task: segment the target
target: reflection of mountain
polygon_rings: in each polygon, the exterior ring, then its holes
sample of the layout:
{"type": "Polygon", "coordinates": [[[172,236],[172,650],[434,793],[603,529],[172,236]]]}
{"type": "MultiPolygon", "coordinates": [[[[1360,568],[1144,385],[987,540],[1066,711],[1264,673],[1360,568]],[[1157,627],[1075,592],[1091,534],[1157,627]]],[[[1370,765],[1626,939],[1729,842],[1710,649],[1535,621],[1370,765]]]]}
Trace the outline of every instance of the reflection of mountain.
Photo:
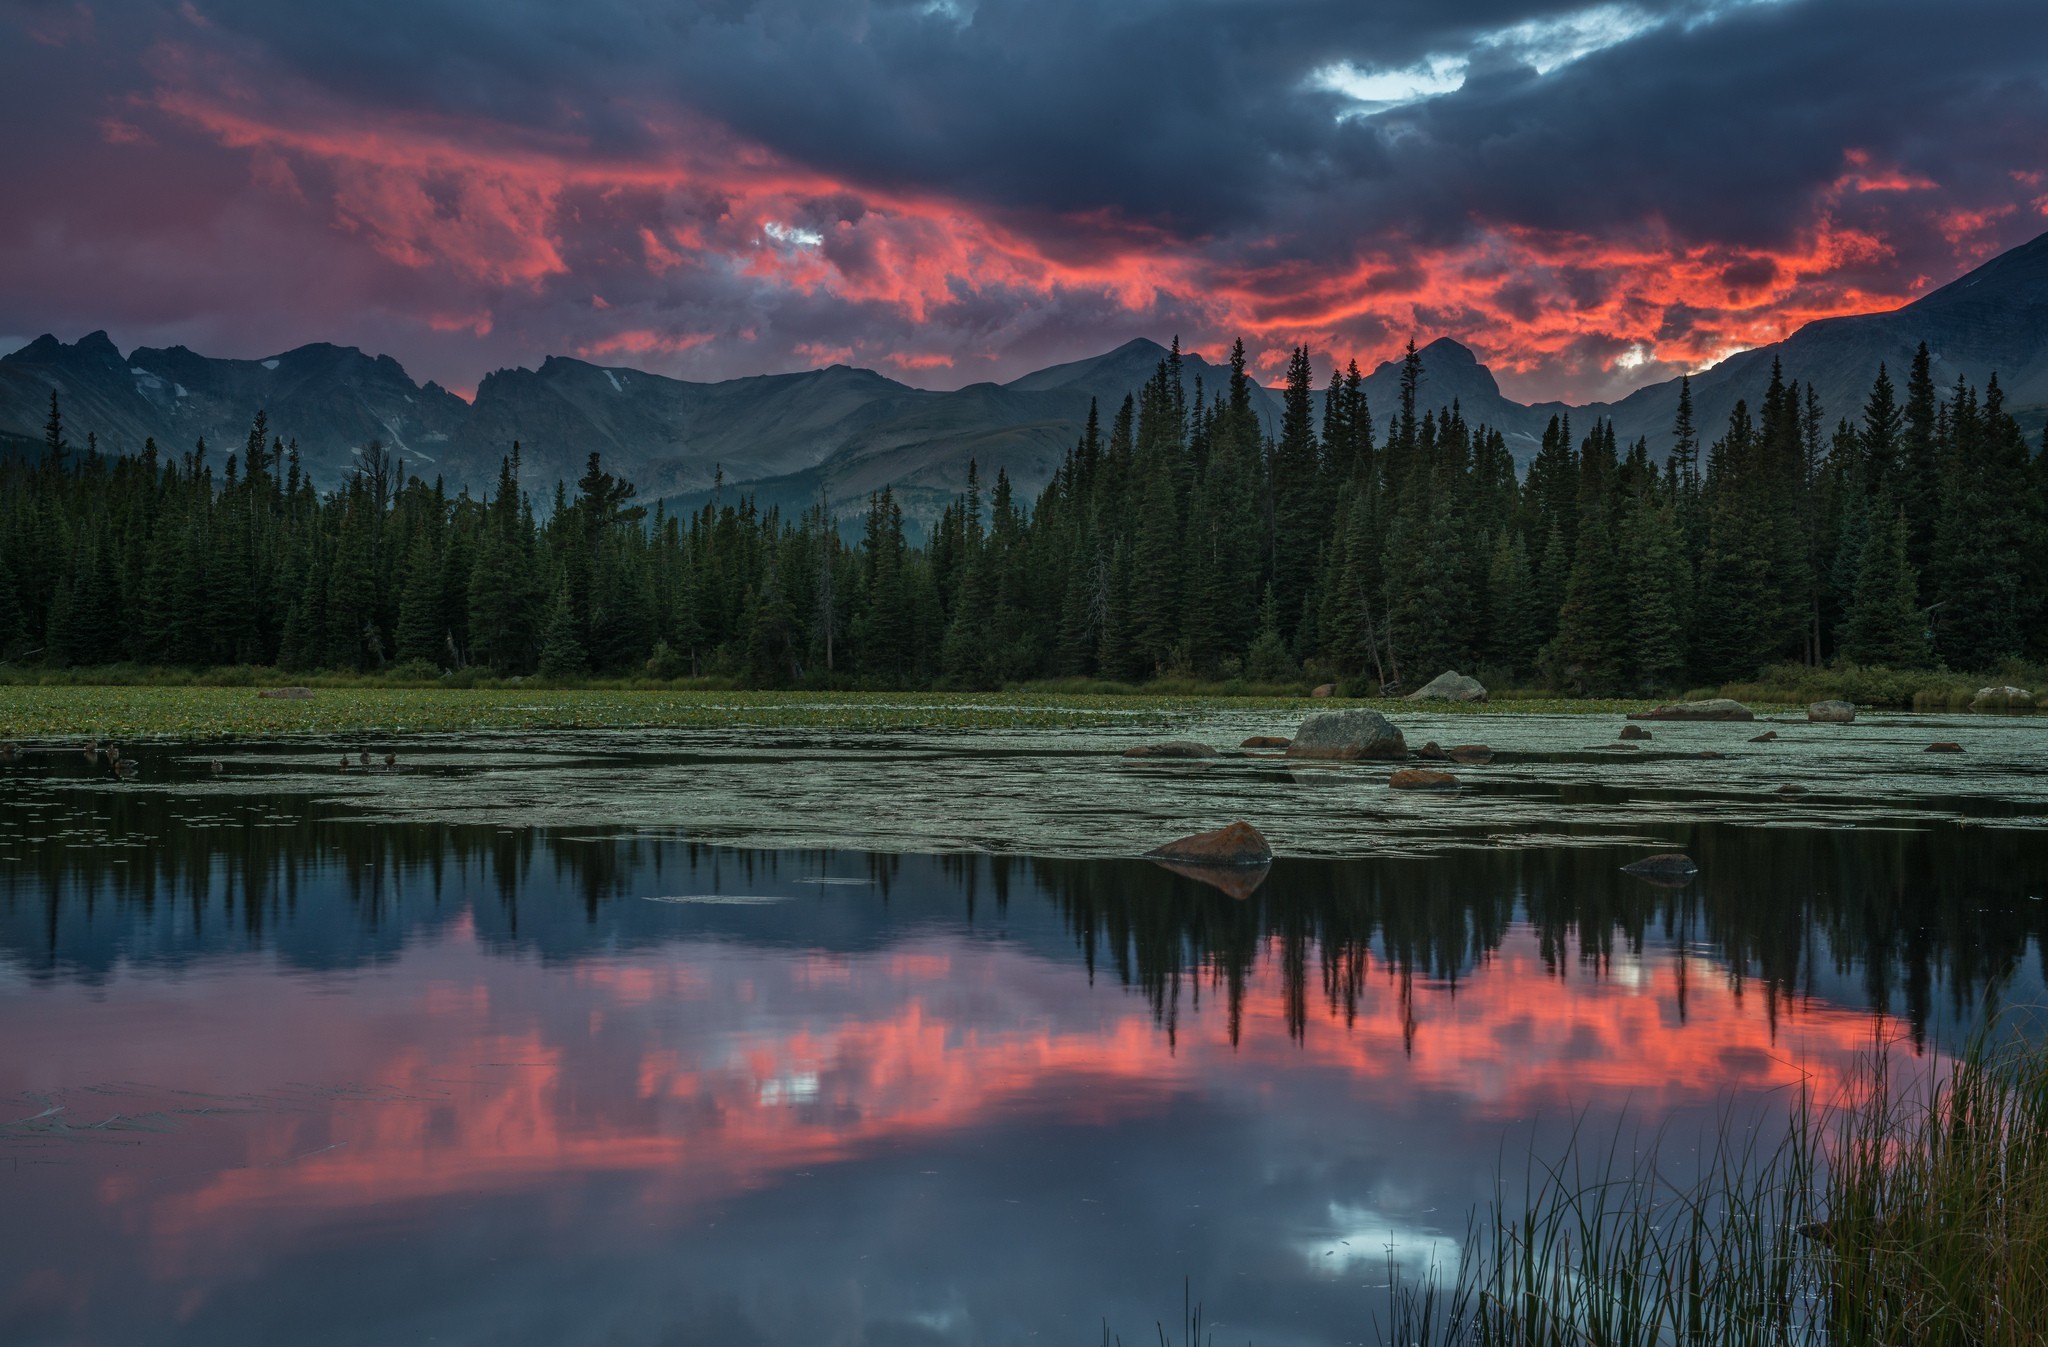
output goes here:
{"type": "Polygon", "coordinates": [[[282,827],[224,830],[161,795],[98,796],[98,825],[115,838],[149,837],[148,849],[28,846],[0,867],[0,951],[39,981],[103,981],[120,964],[190,965],[260,947],[303,969],[343,969],[384,962],[461,919],[486,948],[569,961],[602,949],[654,947],[682,936],[846,954],[877,950],[921,928],[991,930],[1058,963],[1075,959],[1141,990],[1163,1024],[1176,1025],[1184,999],[1220,989],[1234,1021],[1247,1012],[1242,991],[1267,961],[1278,961],[1287,1024],[1299,1035],[1318,1003],[1350,1016],[1371,977],[1458,984],[1490,960],[1517,919],[1531,924],[1550,970],[1604,973],[1658,939],[1709,949],[1772,1004],[1805,996],[1886,1008],[1920,1027],[1945,1014],[1966,1019],[1985,989],[2014,976],[2048,936],[2048,911],[2026,891],[2043,864],[2041,835],[2023,830],[1795,830],[1700,824],[1685,844],[1704,872],[1695,889],[1664,891],[1619,874],[1623,852],[1596,846],[1458,851],[1425,860],[1281,861],[1251,900],[1238,901],[1142,862],[741,852],[653,838],[347,820],[328,805],[285,796],[266,806],[282,827]],[[757,904],[655,903],[640,899],[724,894],[777,898],[757,904]]]}

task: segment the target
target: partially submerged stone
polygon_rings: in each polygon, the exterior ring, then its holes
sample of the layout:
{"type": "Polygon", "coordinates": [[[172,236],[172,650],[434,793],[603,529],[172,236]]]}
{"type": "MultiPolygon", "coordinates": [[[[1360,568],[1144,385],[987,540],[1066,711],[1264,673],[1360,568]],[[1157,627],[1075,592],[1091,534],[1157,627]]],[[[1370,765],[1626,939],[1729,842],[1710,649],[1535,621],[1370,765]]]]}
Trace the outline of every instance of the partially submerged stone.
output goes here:
{"type": "Polygon", "coordinates": [[[1633,721],[1752,721],[1754,716],[1751,710],[1740,702],[1725,697],[1665,704],[1648,710],[1630,713],[1627,718],[1633,721]]]}
{"type": "Polygon", "coordinates": [[[1807,788],[1794,782],[1779,786],[1777,793],[1782,796],[1795,796],[1807,793],[1807,788]]]}
{"type": "Polygon", "coordinates": [[[1388,718],[1375,711],[1358,709],[1314,713],[1305,718],[1285,752],[1292,758],[1339,759],[1406,759],[1407,746],[1401,731],[1388,718]]]}
{"type": "Polygon", "coordinates": [[[1938,741],[1928,745],[1924,751],[1930,753],[1961,753],[1965,751],[1960,744],[1952,741],[1938,741]]]}
{"type": "Polygon", "coordinates": [[[1154,864],[1172,873],[1215,889],[1234,899],[1241,900],[1249,898],[1263,883],[1270,873],[1270,864],[1239,866],[1214,866],[1152,858],[1154,864]]]}
{"type": "Polygon", "coordinates": [[[1181,865],[1215,867],[1237,867],[1267,865],[1274,857],[1267,841],[1255,827],[1244,821],[1237,821],[1217,829],[1180,838],[1146,853],[1147,858],[1181,865]]]}
{"type": "Polygon", "coordinates": [[[1488,698],[1487,690],[1478,680],[1454,671],[1448,671],[1440,675],[1413,693],[1408,694],[1407,700],[1445,700],[1476,703],[1486,702],[1488,698]]]}
{"type": "Polygon", "coordinates": [[[1776,741],[1778,737],[1777,733],[1773,730],[1752,737],[1748,742],[1755,743],[1763,743],[1776,741]]]}
{"type": "Polygon", "coordinates": [[[1137,745],[1125,750],[1122,756],[1127,758],[1150,759],[1176,759],[1180,760],[1212,758],[1218,756],[1217,751],[1207,745],[1191,741],[1168,741],[1159,743],[1137,745]]]}
{"type": "Polygon", "coordinates": [[[1291,741],[1286,737],[1256,735],[1247,738],[1240,744],[1240,748],[1261,750],[1286,749],[1291,741]]]}
{"type": "Polygon", "coordinates": [[[1434,741],[1427,741],[1421,748],[1415,751],[1415,756],[1423,760],[1442,761],[1449,761],[1449,754],[1434,741]]]}
{"type": "Polygon", "coordinates": [[[1855,718],[1855,706],[1853,702],[1840,699],[1828,699],[1811,703],[1807,710],[1808,721],[1816,723],[1852,723],[1855,718]]]}
{"type": "Polygon", "coordinates": [[[260,690],[257,696],[262,699],[305,700],[311,699],[314,695],[312,689],[301,685],[260,690]]]}
{"type": "Polygon", "coordinates": [[[1454,762],[1473,765],[1482,765],[1490,761],[1493,755],[1492,750],[1485,744],[1468,744],[1453,746],[1448,752],[1449,758],[1454,762]]]}
{"type": "Polygon", "coordinates": [[[1637,724],[1626,724],[1619,732],[1619,740],[1648,740],[1653,737],[1650,731],[1637,724]]]}
{"type": "Polygon", "coordinates": [[[1402,768],[1392,773],[1388,783],[1391,788],[1399,790],[1422,790],[1435,791],[1456,789],[1459,784],[1458,779],[1450,773],[1435,770],[1418,768],[1402,768]]]}
{"type": "Polygon", "coordinates": [[[1684,853],[1659,853],[1644,857],[1621,868],[1623,872],[1640,878],[1666,882],[1687,880],[1699,872],[1696,863],[1684,853]]]}

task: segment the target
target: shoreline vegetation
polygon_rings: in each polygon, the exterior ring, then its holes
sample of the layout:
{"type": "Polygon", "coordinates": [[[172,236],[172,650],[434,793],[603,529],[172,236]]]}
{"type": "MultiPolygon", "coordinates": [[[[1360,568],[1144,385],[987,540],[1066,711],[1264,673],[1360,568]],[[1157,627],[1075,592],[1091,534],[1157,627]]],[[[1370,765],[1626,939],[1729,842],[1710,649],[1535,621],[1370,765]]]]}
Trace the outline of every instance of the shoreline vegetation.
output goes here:
{"type": "Polygon", "coordinates": [[[1831,421],[1812,391],[1776,369],[1758,406],[1737,402],[1723,431],[1696,425],[1684,383],[1668,447],[1619,443],[1612,422],[1553,419],[1524,470],[1500,431],[1421,404],[1423,362],[1410,344],[1396,407],[1371,408],[1354,365],[1316,397],[1307,348],[1293,351],[1276,435],[1257,416],[1240,343],[1225,388],[1188,387],[1177,347],[1120,407],[1097,407],[1042,489],[966,465],[964,489],[933,518],[909,516],[890,488],[788,512],[722,483],[694,513],[647,502],[594,451],[576,482],[531,480],[513,441],[489,490],[427,478],[376,439],[363,446],[346,481],[318,484],[260,410],[239,447],[75,444],[53,391],[41,456],[0,460],[0,659],[58,673],[117,665],[357,672],[479,682],[534,677],[576,688],[585,679],[767,689],[1141,689],[1145,694],[1316,686],[1392,698],[1455,668],[1491,687],[1632,699],[1787,680],[1867,703],[1952,702],[1946,671],[2040,667],[2048,652],[2048,456],[2029,445],[1997,382],[1940,390],[1921,346],[1900,398],[1881,365],[1859,418],[1831,421]],[[1855,670],[1912,671],[1874,680],[1855,670]]]}
{"type": "Polygon", "coordinates": [[[2015,1347],[2037,1343],[2048,1316],[2048,1046],[2022,1037],[1993,1044],[1993,1027],[1982,1028],[1946,1066],[1932,1059],[1920,1079],[1895,1080],[1892,1043],[1874,1042],[1836,1100],[1818,1100],[1803,1088],[1775,1145],[1761,1139],[1755,1122],[1724,1108],[1716,1131],[1689,1147],[1672,1134],[1643,1139],[1620,1126],[1602,1143],[1576,1133],[1564,1159],[1528,1158],[1521,1199],[1474,1211],[1459,1266],[1410,1277],[1390,1259],[1384,1304],[1370,1314],[1371,1340],[1411,1347],[1579,1347],[1749,1347],[2015,1347]]]}
{"type": "MultiPolygon", "coordinates": [[[[1314,698],[1307,683],[1164,679],[1142,684],[1083,679],[1028,681],[989,690],[909,690],[827,686],[764,691],[730,678],[495,677],[477,669],[453,676],[399,666],[379,673],[297,673],[247,666],[191,670],[128,665],[73,669],[0,666],[0,738],[29,739],[73,734],[178,737],[482,730],[705,728],[743,725],[820,726],[860,729],[1079,728],[1163,724],[1215,710],[1265,710],[1296,716],[1316,707],[1368,706],[1388,714],[1621,714],[1656,704],[1661,698],[1572,698],[1542,689],[1495,689],[1486,703],[1348,697],[1314,698]],[[258,695],[279,688],[307,688],[305,699],[276,699],[258,695]]],[[[1729,696],[1763,713],[1801,712],[1810,702],[1839,697],[1871,710],[1965,711],[1984,685],[2048,686],[2048,669],[2010,666],[1993,675],[1965,677],[1879,669],[1818,669],[1786,665],[1752,681],[1691,690],[1686,699],[1729,696]]],[[[2048,692],[2035,701],[2048,711],[2048,692]]]]}

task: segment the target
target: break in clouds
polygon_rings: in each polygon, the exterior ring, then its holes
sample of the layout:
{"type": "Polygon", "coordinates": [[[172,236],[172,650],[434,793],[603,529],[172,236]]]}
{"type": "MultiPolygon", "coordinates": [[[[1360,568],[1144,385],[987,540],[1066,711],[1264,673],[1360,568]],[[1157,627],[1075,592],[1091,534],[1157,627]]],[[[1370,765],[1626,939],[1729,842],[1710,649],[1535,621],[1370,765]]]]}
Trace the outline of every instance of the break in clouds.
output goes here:
{"type": "Polygon", "coordinates": [[[1465,339],[1519,397],[1601,397],[1782,335],[1814,317],[1895,306],[2045,227],[2048,10],[2031,0],[1953,3],[1751,0],[1667,4],[1189,3],[1185,0],[705,0],[701,3],[373,0],[298,7],[248,0],[17,2],[6,6],[0,90],[14,132],[0,152],[0,341],[107,328],[121,345],[184,343],[213,354],[252,356],[323,338],[397,355],[415,375],[467,389],[487,370],[556,353],[707,379],[846,361],[932,387],[1007,377],[1147,334],[1211,348],[1241,334],[1269,377],[1295,342],[1370,363],[1412,335],[1465,339]]]}

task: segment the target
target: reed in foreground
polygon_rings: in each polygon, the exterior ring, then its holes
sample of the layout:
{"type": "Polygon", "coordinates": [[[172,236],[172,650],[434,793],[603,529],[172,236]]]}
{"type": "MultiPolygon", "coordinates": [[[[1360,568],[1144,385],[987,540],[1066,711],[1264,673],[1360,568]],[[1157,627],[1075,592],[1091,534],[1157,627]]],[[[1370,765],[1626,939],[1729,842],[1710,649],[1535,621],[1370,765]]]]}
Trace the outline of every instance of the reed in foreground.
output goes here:
{"type": "Polygon", "coordinates": [[[1469,1246],[1456,1281],[1404,1285],[1392,1276],[1379,1341],[1426,1347],[1497,1343],[1507,1347],[1601,1347],[1813,1344],[1831,1347],[2016,1347],[2048,1341],[2048,1045],[2017,1042],[1998,1047],[1982,1032],[1946,1070],[1898,1089],[1885,1051],[1870,1053],[1848,1097],[1822,1105],[1801,1097],[1781,1140],[1764,1147],[1728,1114],[1698,1173],[1676,1183],[1661,1169],[1655,1145],[1622,1161],[1619,1135],[1609,1139],[1604,1163],[1577,1158],[1601,1152],[1575,1146],[1565,1163],[1533,1169],[1521,1211],[1496,1209],[1469,1246]]]}
{"type": "Polygon", "coordinates": [[[2028,1043],[1996,1047],[1981,1033],[1946,1071],[1905,1090],[1896,1087],[1886,1052],[1869,1055],[1849,1097],[1825,1105],[1801,1097],[1781,1140],[1765,1148],[1728,1114],[1698,1173],[1676,1183],[1662,1170],[1655,1145],[1624,1160],[1618,1134],[1595,1167],[1579,1157],[1600,1152],[1577,1146],[1562,1165],[1532,1171],[1522,1211],[1495,1210],[1451,1285],[1391,1286],[1386,1341],[1414,1344],[1502,1344],[1511,1347],[1785,1344],[2017,1347],[2048,1334],[2048,1049],[2028,1043]]]}

